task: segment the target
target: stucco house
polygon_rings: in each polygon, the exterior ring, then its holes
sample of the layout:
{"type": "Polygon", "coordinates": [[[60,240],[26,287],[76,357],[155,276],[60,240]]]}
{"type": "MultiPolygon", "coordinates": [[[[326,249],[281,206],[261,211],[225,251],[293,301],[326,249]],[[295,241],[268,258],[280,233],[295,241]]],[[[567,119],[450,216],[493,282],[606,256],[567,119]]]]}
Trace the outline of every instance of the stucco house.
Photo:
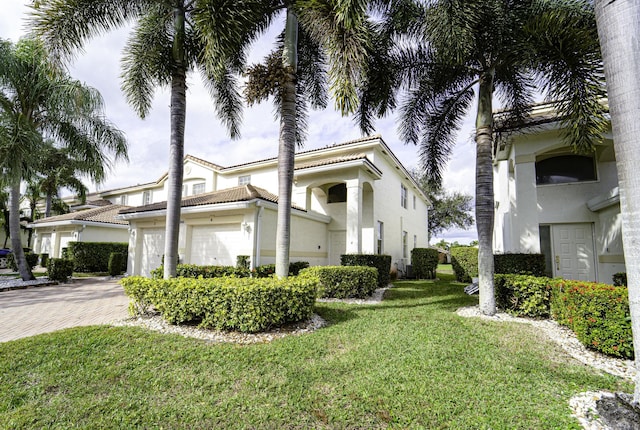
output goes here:
{"type": "Polygon", "coordinates": [[[613,273],[625,271],[621,234],[621,224],[616,161],[610,130],[605,136],[605,140],[593,154],[577,155],[561,138],[561,130],[558,122],[554,120],[550,106],[543,103],[535,107],[527,123],[515,130],[495,148],[494,161],[495,222],[494,229],[494,252],[544,253],[546,260],[548,275],[570,279],[587,280],[611,283],[613,273]]]}
{"type": "MultiPolygon", "coordinates": [[[[393,264],[403,273],[410,262],[410,250],[415,247],[428,247],[427,213],[430,203],[417,184],[379,135],[296,153],[294,174],[290,257],[292,261],[307,261],[314,265],[339,264],[342,253],[382,253],[391,255],[393,264]]],[[[235,265],[237,255],[249,255],[252,267],[275,262],[275,243],[278,183],[276,157],[225,167],[188,155],[184,158],[184,178],[179,245],[180,262],[195,264],[235,265]]],[[[89,194],[88,202],[107,201],[114,207],[122,205],[116,218],[124,225],[129,243],[128,274],[147,275],[161,263],[164,247],[167,188],[167,173],[154,182],[89,194]]],[[[53,228],[52,218],[33,223],[38,232],[40,251],[47,237],[41,227],[53,228]]],[[[73,240],[85,240],[84,232],[75,236],[73,240]]],[[[104,228],[121,228],[104,222],[104,228]]]]}

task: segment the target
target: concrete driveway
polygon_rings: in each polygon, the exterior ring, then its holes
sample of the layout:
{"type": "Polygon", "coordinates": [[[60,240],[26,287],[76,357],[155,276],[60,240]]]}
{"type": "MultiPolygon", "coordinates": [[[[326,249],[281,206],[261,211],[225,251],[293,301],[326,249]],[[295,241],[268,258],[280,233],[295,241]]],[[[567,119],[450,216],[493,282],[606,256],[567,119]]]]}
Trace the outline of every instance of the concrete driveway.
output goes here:
{"type": "Polygon", "coordinates": [[[87,278],[85,279],[75,279],[71,283],[0,292],[0,343],[12,340],[72,327],[102,324],[128,317],[128,300],[117,280],[98,278],[87,278]]]}

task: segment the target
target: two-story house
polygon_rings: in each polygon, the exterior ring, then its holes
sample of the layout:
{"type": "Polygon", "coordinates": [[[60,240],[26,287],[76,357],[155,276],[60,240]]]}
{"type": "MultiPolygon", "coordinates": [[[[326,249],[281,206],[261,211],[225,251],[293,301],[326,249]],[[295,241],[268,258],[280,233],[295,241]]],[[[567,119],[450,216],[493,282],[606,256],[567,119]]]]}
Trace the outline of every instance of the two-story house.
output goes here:
{"type": "MultiPolygon", "coordinates": [[[[401,272],[409,263],[411,248],[428,246],[427,221],[428,199],[379,135],[295,154],[290,256],[292,261],[308,261],[314,265],[339,264],[342,253],[388,253],[401,272]]],[[[234,166],[224,167],[187,155],[184,162],[184,181],[179,242],[180,260],[185,263],[235,265],[237,255],[249,255],[252,266],[274,263],[278,181],[276,158],[254,161],[234,166]]],[[[92,194],[88,201],[107,201],[114,205],[126,205],[130,208],[119,208],[113,219],[128,223],[129,256],[128,273],[147,275],[161,263],[164,247],[166,200],[166,173],[155,182],[92,194]]],[[[34,223],[37,230],[36,251],[43,243],[44,228],[57,220],[53,216],[45,223],[34,223]]]]}

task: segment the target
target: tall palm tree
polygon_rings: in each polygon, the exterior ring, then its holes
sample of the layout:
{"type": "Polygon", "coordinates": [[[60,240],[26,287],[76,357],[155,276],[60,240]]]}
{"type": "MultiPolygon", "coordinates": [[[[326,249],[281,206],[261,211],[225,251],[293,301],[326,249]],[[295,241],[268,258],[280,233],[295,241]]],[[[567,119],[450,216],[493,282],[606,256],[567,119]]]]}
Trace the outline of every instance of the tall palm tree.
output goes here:
{"type": "Polygon", "coordinates": [[[404,8],[404,14],[392,14],[384,30],[393,37],[396,26],[407,32],[401,45],[391,45],[385,58],[395,67],[389,68],[371,67],[377,73],[362,97],[366,102],[358,115],[365,119],[370,118],[374,112],[383,113],[394,107],[395,99],[381,97],[379,88],[387,89],[385,94],[406,90],[401,106],[400,132],[404,141],[420,145],[421,160],[426,173],[436,185],[441,181],[442,172],[454,146],[457,131],[465,114],[475,107],[476,177],[476,221],[479,245],[480,308],[484,314],[492,315],[496,312],[493,279],[493,250],[492,244],[494,215],[492,153],[494,142],[494,100],[500,100],[502,108],[508,112],[505,125],[520,123],[527,116],[536,91],[543,91],[554,104],[559,120],[564,124],[564,138],[577,151],[590,152],[601,139],[606,125],[605,110],[600,102],[605,93],[593,7],[588,0],[436,0],[404,8]],[[405,42],[412,37],[413,44],[405,42]]]}
{"type": "Polygon", "coordinates": [[[94,173],[91,179],[98,182],[104,179],[105,171],[109,164],[108,154],[126,158],[127,151],[126,142],[122,133],[104,118],[102,98],[96,90],[70,78],[63,70],[51,64],[47,53],[41,43],[34,40],[22,39],[14,46],[11,42],[0,40],[0,167],[3,172],[3,179],[10,189],[9,196],[9,224],[12,248],[23,280],[33,279],[33,275],[24,257],[20,234],[20,215],[19,206],[21,181],[31,179],[35,174],[39,165],[38,155],[47,149],[47,140],[51,139],[88,163],[101,165],[102,169],[94,173]]]}
{"type": "MultiPolygon", "coordinates": [[[[596,0],[595,4],[596,16],[607,82],[608,96],[619,182],[623,240],[634,345],[635,351],[640,351],[640,247],[640,231],[637,221],[640,217],[640,178],[637,173],[637,167],[640,163],[640,147],[637,141],[640,134],[640,68],[640,53],[637,42],[640,38],[640,3],[632,0],[596,0]]],[[[635,380],[634,402],[640,402],[640,380],[635,380]]],[[[640,368],[640,353],[635,353],[635,368],[640,368]]]]}
{"type": "Polygon", "coordinates": [[[128,101],[143,119],[150,111],[155,87],[170,87],[170,112],[171,132],[169,150],[168,189],[164,265],[164,278],[175,277],[178,256],[178,240],[183,173],[184,135],[186,112],[186,77],[188,72],[198,69],[214,101],[219,118],[226,124],[232,137],[237,137],[241,110],[241,98],[237,90],[233,72],[239,72],[245,60],[244,52],[256,32],[268,25],[270,2],[258,0],[237,0],[232,2],[221,0],[40,0],[34,3],[31,22],[35,33],[44,39],[46,46],[59,56],[67,60],[92,37],[135,21],[135,27],[128,41],[123,59],[122,88],[128,101]]]}
{"type": "Polygon", "coordinates": [[[279,181],[276,241],[276,276],[287,277],[289,269],[290,230],[293,175],[296,143],[302,144],[305,134],[308,107],[321,108],[326,107],[329,90],[335,101],[336,107],[343,115],[354,112],[358,103],[357,86],[363,75],[363,68],[370,45],[370,26],[367,13],[367,2],[355,0],[320,0],[314,1],[292,0],[273,1],[272,17],[282,12],[286,14],[285,27],[279,37],[276,49],[266,58],[264,63],[250,68],[246,93],[249,103],[259,102],[272,95],[277,108],[280,125],[278,155],[278,175],[279,181]]]}

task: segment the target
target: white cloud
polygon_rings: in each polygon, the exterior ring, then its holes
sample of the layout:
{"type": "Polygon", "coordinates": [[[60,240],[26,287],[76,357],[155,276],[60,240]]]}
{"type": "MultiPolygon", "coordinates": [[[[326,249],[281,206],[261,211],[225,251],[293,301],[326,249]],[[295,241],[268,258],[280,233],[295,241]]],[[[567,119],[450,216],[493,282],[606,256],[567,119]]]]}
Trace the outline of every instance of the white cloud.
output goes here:
{"type": "MultiPolygon", "coordinates": [[[[127,103],[120,89],[120,60],[129,29],[122,29],[90,41],[84,53],[80,53],[70,68],[72,76],[98,89],[105,99],[107,116],[114,124],[125,132],[129,142],[129,163],[119,162],[100,189],[120,188],[127,185],[154,181],[166,171],[170,129],[168,89],[157,90],[151,111],[145,120],[140,119],[127,103]]],[[[187,118],[185,137],[185,152],[224,166],[276,156],[279,126],[274,118],[272,104],[268,102],[244,110],[241,140],[231,141],[225,128],[217,118],[213,105],[197,74],[193,74],[188,79],[187,118]]],[[[310,113],[308,138],[304,149],[312,149],[361,137],[360,131],[351,118],[343,118],[333,110],[332,102],[326,111],[310,113]]],[[[447,188],[474,195],[475,167],[475,150],[468,140],[474,121],[467,119],[459,135],[459,139],[444,176],[444,183],[447,188]]],[[[376,121],[377,130],[399,159],[408,169],[418,166],[417,147],[403,144],[398,137],[395,115],[376,121]]],[[[26,0],[6,0],[0,18],[0,37],[16,41],[26,33],[23,19],[28,9],[26,0]]],[[[272,49],[276,35],[282,30],[282,20],[278,20],[267,35],[256,42],[250,56],[252,62],[260,61],[272,49]]]]}

